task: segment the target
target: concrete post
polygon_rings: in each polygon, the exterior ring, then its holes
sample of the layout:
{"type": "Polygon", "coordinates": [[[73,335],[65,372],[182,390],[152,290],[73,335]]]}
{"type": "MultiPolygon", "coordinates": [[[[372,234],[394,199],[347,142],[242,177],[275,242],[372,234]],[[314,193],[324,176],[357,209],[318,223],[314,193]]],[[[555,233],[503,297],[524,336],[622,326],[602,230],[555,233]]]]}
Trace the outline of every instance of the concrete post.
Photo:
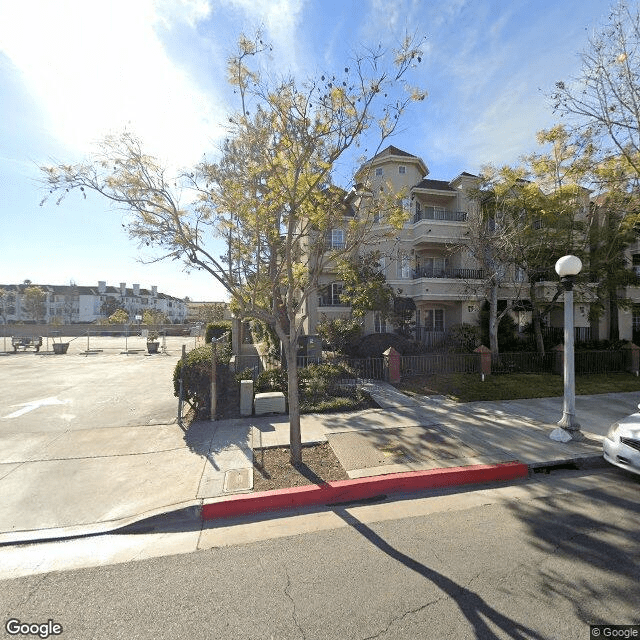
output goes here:
{"type": "Polygon", "coordinates": [[[396,351],[393,347],[390,347],[383,353],[385,366],[385,376],[388,382],[392,384],[396,384],[400,382],[401,378],[400,369],[401,358],[400,353],[396,351]]]}
{"type": "Polygon", "coordinates": [[[253,397],[254,399],[253,388],[254,385],[253,380],[240,380],[240,412],[241,416],[250,416],[253,411],[253,397]]]}
{"type": "Polygon", "coordinates": [[[241,351],[242,325],[240,319],[234,317],[232,320],[232,354],[236,355],[240,355],[241,351]]]}
{"type": "Polygon", "coordinates": [[[481,345],[473,351],[479,354],[480,368],[480,373],[483,375],[491,375],[491,353],[490,349],[483,345],[481,345]]]}

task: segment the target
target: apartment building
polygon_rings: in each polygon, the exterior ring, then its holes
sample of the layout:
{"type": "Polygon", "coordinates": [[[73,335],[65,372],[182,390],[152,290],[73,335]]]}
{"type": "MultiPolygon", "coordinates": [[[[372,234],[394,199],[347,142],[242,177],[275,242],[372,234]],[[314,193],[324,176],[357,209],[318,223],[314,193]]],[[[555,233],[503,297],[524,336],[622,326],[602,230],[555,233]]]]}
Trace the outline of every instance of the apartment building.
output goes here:
{"type": "Polygon", "coordinates": [[[25,290],[30,286],[37,286],[45,292],[44,312],[41,322],[78,323],[89,323],[105,317],[105,302],[112,299],[117,307],[125,309],[132,320],[138,315],[142,315],[146,310],[154,310],[163,313],[171,323],[182,323],[186,321],[187,307],[184,300],[159,292],[156,285],[147,290],[136,283],[127,288],[126,283],[120,283],[118,287],[106,285],[106,281],[99,281],[97,286],[31,284],[18,284],[0,285],[0,290],[4,290],[5,294],[0,302],[0,323],[31,322],[35,320],[25,309],[24,300],[25,290]]]}
{"type": "MultiPolygon", "coordinates": [[[[449,181],[428,178],[429,169],[421,158],[390,145],[364,164],[356,177],[356,181],[366,173],[374,195],[380,191],[396,193],[408,217],[404,227],[377,247],[381,254],[381,269],[388,283],[404,297],[410,298],[415,304],[416,338],[427,343],[438,342],[455,324],[478,324],[480,309],[486,297],[484,273],[469,246],[471,217],[478,209],[468,195],[478,181],[478,176],[464,172],[449,181]]],[[[350,310],[340,299],[342,284],[335,273],[328,270],[321,277],[317,296],[308,305],[307,329],[311,334],[322,320],[349,316],[350,310]]],[[[575,327],[585,336],[589,336],[589,300],[575,293],[575,327]]],[[[631,311],[619,311],[621,337],[631,339],[633,322],[640,328],[640,305],[635,321],[631,311]]],[[[365,320],[364,328],[366,333],[393,331],[379,314],[371,312],[365,320]]],[[[516,299],[514,287],[519,275],[514,275],[499,291],[499,300],[516,299]]],[[[547,318],[551,327],[563,327],[562,298],[547,318]]],[[[520,327],[531,321],[531,313],[522,305],[512,315],[520,327]]],[[[557,279],[539,284],[541,298],[550,299],[557,286],[557,279]]],[[[343,231],[336,229],[331,232],[330,244],[337,246],[344,240],[343,231]]],[[[600,321],[600,336],[605,337],[608,325],[606,317],[600,321]]],[[[636,261],[640,267],[640,242],[636,261]]],[[[640,289],[635,294],[640,303],[640,289]]]]}

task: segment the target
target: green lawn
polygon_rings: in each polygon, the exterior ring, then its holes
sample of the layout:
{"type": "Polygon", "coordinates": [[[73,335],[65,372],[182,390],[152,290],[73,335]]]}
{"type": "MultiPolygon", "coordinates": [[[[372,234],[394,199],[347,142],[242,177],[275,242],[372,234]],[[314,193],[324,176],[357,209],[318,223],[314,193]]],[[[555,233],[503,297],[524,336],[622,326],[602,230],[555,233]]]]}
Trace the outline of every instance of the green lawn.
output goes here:
{"type": "MultiPolygon", "coordinates": [[[[514,374],[486,376],[483,383],[479,374],[445,374],[409,378],[396,385],[400,390],[421,395],[444,395],[460,402],[466,402],[488,400],[505,400],[559,396],[563,396],[563,381],[562,376],[547,374],[514,374]]],[[[576,376],[576,395],[600,394],[604,393],[640,391],[640,377],[627,373],[603,374],[576,376]]]]}

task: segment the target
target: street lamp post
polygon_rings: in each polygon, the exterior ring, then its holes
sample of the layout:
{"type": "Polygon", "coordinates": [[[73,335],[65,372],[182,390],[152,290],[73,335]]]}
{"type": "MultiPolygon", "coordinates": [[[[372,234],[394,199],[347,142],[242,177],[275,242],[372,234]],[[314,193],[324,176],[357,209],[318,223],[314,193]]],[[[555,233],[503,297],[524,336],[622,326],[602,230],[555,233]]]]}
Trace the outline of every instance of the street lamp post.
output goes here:
{"type": "Polygon", "coordinates": [[[556,428],[550,435],[551,439],[565,442],[571,440],[579,440],[583,438],[580,428],[575,416],[575,377],[574,354],[574,319],[573,296],[573,286],[575,278],[582,268],[582,263],[578,257],[571,255],[567,255],[560,258],[555,265],[555,269],[560,277],[564,292],[564,388],[563,415],[556,428]]]}

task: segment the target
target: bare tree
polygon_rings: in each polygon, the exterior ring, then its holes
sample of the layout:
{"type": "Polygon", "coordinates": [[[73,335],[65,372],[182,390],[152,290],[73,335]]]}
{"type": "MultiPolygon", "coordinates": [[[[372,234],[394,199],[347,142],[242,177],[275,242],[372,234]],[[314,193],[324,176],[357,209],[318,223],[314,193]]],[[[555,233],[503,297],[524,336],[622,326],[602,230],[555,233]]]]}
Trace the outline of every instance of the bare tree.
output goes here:
{"type": "Polygon", "coordinates": [[[600,147],[611,150],[617,155],[623,155],[638,176],[640,172],[640,10],[635,2],[630,6],[625,0],[621,0],[611,11],[606,25],[590,39],[586,50],[581,54],[582,66],[580,75],[570,80],[557,82],[552,97],[554,109],[562,115],[573,117],[576,128],[591,129],[600,147]]]}

